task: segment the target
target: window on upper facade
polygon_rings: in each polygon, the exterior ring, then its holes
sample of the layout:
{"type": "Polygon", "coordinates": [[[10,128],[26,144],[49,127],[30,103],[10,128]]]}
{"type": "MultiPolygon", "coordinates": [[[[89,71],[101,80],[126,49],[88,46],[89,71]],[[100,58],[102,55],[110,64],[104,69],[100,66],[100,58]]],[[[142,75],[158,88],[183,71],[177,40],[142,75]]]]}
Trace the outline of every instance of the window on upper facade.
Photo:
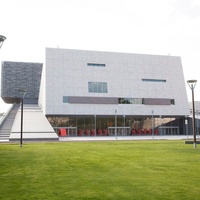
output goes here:
{"type": "Polygon", "coordinates": [[[166,82],[166,80],[164,79],[142,79],[142,81],[147,82],[166,82]]]}
{"type": "Polygon", "coordinates": [[[107,83],[105,82],[88,82],[88,89],[89,93],[107,93],[107,83]]]}
{"type": "Polygon", "coordinates": [[[142,98],[119,98],[118,100],[119,104],[142,104],[142,98]]]}
{"type": "Polygon", "coordinates": [[[121,104],[137,104],[152,105],[175,105],[175,100],[173,99],[152,98],[118,98],[118,103],[121,104]]]}
{"type": "Polygon", "coordinates": [[[69,103],[69,99],[68,96],[63,96],[63,103],[69,103]]]}
{"type": "Polygon", "coordinates": [[[175,105],[175,100],[173,99],[169,100],[171,101],[171,105],[175,105]]]}
{"type": "Polygon", "coordinates": [[[105,67],[107,65],[100,63],[87,63],[87,66],[102,67],[105,67]]]}

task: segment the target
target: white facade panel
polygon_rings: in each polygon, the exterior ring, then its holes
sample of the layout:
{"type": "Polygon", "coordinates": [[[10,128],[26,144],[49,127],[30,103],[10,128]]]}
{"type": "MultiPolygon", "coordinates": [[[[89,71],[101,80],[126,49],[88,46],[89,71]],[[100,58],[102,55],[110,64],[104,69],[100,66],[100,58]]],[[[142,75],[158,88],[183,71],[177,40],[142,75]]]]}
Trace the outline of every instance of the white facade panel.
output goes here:
{"type": "Polygon", "coordinates": [[[154,110],[155,115],[168,116],[184,116],[189,114],[189,109],[181,61],[180,57],[170,56],[146,55],[123,53],[89,51],[46,48],[46,65],[45,69],[46,85],[46,115],[114,115],[116,109],[118,115],[139,115],[137,116],[151,115],[151,110],[154,110]],[[63,103],[63,96],[94,97],[138,98],[150,98],[173,99],[175,103],[174,105],[160,105],[126,104],[83,104],[63,103]],[[89,93],[88,88],[88,82],[106,82],[108,91],[107,93],[89,93]],[[87,63],[105,64],[107,66],[103,67],[87,66],[87,63]],[[146,82],[141,80],[146,79],[164,80],[167,82],[146,82]]]}
{"type": "MultiPolygon", "coordinates": [[[[41,107],[39,107],[35,105],[25,104],[23,110],[23,136],[23,140],[53,140],[58,141],[58,136],[52,127],[40,108],[41,107]]],[[[11,132],[9,140],[11,141],[15,141],[20,139],[21,135],[21,109],[20,107],[16,115],[14,122],[12,126],[11,132]]]]}

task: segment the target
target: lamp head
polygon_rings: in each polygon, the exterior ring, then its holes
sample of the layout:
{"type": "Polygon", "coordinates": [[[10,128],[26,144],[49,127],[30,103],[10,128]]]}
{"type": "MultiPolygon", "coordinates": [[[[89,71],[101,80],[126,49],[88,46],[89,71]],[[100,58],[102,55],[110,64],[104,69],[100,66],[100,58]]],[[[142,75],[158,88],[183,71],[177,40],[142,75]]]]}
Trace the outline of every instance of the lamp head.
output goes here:
{"type": "Polygon", "coordinates": [[[197,82],[197,80],[188,80],[187,82],[188,84],[192,84],[197,82]]]}
{"type": "Polygon", "coordinates": [[[3,41],[7,38],[5,36],[1,35],[0,36],[0,42],[5,42],[3,41]]]}
{"type": "Polygon", "coordinates": [[[20,88],[22,89],[18,89],[19,92],[25,93],[26,91],[27,90],[20,88]]]}
{"type": "Polygon", "coordinates": [[[26,90],[22,88],[18,89],[18,91],[22,93],[22,97],[23,99],[26,93],[26,90]]]}
{"type": "Polygon", "coordinates": [[[2,46],[4,41],[6,38],[5,36],[1,35],[0,36],[0,49],[1,47],[2,46]]]}
{"type": "Polygon", "coordinates": [[[189,86],[192,90],[194,89],[197,82],[197,80],[191,79],[193,80],[188,80],[187,82],[189,86]]]}

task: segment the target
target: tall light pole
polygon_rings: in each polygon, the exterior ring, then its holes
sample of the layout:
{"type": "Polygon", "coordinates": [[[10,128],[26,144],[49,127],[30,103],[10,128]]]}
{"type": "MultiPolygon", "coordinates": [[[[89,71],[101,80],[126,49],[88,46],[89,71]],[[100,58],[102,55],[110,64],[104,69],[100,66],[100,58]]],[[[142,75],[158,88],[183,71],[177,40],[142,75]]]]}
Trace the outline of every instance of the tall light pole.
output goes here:
{"type": "Polygon", "coordinates": [[[186,115],[185,118],[186,131],[187,139],[188,137],[188,120],[186,115]]]}
{"type": "Polygon", "coordinates": [[[193,124],[193,130],[194,144],[194,148],[196,148],[196,135],[195,120],[195,113],[194,98],[194,89],[196,85],[197,81],[198,80],[188,80],[187,82],[192,92],[192,108],[193,116],[192,120],[193,124]]]}
{"type": "Polygon", "coordinates": [[[125,135],[125,115],[123,115],[124,123],[123,135],[125,135]]]}
{"type": "Polygon", "coordinates": [[[23,133],[23,102],[24,104],[23,100],[24,102],[24,97],[26,93],[26,90],[22,89],[17,90],[20,92],[21,92],[21,129],[20,133],[21,131],[20,136],[20,147],[22,148],[23,133]]]}
{"type": "Polygon", "coordinates": [[[117,110],[115,110],[115,136],[117,140],[117,110]]]}
{"type": "Polygon", "coordinates": [[[3,44],[6,38],[5,36],[1,35],[0,36],[0,49],[3,44]]]}
{"type": "Polygon", "coordinates": [[[94,115],[94,124],[95,122],[94,129],[94,133],[96,137],[96,115],[94,115]]]}
{"type": "Polygon", "coordinates": [[[199,127],[198,126],[199,126],[198,122],[199,114],[199,110],[196,110],[197,117],[197,130],[196,128],[198,137],[199,139],[199,127]]]}
{"type": "Polygon", "coordinates": [[[154,139],[154,122],[153,124],[154,120],[154,116],[153,118],[154,110],[151,110],[152,118],[152,139],[154,139]]]}

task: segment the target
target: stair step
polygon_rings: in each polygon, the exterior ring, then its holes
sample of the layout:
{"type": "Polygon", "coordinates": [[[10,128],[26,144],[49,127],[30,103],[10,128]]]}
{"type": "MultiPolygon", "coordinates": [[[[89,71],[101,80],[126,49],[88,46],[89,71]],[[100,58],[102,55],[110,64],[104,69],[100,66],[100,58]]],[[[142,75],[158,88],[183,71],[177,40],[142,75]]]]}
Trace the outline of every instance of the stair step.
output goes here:
{"type": "Polygon", "coordinates": [[[19,108],[19,104],[15,104],[10,111],[6,117],[5,120],[0,128],[0,143],[3,142],[9,142],[9,139],[11,130],[14,120],[19,108]]]}
{"type": "Polygon", "coordinates": [[[3,139],[5,140],[0,140],[0,143],[7,142],[5,143],[9,142],[9,139],[3,139]]]}

